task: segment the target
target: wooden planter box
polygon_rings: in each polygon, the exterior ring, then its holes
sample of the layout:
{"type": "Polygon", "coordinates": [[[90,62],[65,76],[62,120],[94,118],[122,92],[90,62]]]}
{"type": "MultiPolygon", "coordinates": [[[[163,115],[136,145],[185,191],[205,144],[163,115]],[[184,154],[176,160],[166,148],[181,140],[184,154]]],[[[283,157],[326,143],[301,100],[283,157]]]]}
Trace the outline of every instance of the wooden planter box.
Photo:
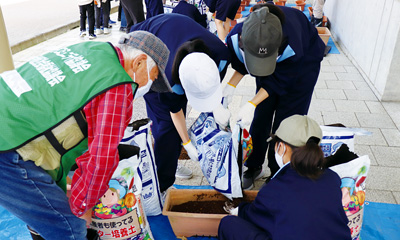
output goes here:
{"type": "MultiPolygon", "coordinates": [[[[212,189],[170,189],[167,194],[163,210],[163,215],[167,215],[174,233],[178,237],[203,236],[217,236],[218,232],[218,227],[221,219],[228,214],[213,214],[191,213],[175,212],[171,211],[172,207],[181,204],[192,201],[224,201],[228,200],[224,195],[212,189]]],[[[245,200],[254,200],[258,192],[253,190],[245,190],[245,200]]]]}
{"type": "Polygon", "coordinates": [[[318,33],[320,37],[323,41],[325,44],[326,46],[331,36],[330,30],[326,27],[317,27],[318,33]]]}

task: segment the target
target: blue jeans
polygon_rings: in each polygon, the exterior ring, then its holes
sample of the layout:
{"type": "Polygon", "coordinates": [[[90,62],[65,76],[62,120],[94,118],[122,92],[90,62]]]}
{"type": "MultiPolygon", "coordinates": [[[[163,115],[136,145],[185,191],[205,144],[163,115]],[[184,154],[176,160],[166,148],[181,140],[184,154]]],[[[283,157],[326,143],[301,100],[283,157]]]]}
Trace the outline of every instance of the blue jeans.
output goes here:
{"type": "Polygon", "coordinates": [[[57,240],[61,239],[66,240],[82,240],[86,239],[87,230],[85,221],[77,217],[71,212],[66,195],[62,189],[58,187],[49,174],[41,168],[35,165],[33,161],[23,161],[20,155],[13,151],[4,153],[0,153],[0,181],[1,185],[0,190],[0,205],[30,226],[34,230],[47,240],[53,239],[57,240]]]}

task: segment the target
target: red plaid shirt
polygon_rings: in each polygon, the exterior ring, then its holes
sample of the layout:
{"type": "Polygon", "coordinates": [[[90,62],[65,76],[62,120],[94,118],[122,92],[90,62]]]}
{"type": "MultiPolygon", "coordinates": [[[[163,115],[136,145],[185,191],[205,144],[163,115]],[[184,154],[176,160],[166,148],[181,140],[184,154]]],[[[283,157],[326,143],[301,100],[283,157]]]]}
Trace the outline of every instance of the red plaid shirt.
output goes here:
{"type": "MultiPolygon", "coordinates": [[[[75,160],[79,168],[75,172],[72,181],[71,196],[69,201],[72,212],[77,216],[81,216],[95,205],[100,197],[105,193],[108,188],[108,184],[119,162],[119,157],[117,148],[124,134],[124,132],[131,119],[132,114],[133,92],[130,84],[124,84],[113,88],[91,100],[83,109],[88,123],[88,151],[75,160]]],[[[122,58],[121,52],[117,49],[120,60],[122,58]]]]}

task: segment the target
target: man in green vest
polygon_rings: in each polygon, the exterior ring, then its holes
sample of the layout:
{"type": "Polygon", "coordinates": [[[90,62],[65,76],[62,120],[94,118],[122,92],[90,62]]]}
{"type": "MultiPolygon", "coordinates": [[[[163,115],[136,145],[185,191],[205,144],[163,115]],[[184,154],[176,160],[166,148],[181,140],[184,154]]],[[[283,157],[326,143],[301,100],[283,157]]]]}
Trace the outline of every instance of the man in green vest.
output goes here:
{"type": "Polygon", "coordinates": [[[0,189],[0,205],[25,222],[33,232],[37,233],[45,239],[86,239],[86,227],[90,222],[92,208],[108,188],[108,183],[119,161],[119,157],[117,149],[132,115],[132,105],[134,98],[142,96],[150,89],[160,92],[167,92],[171,89],[164,72],[169,55],[169,50],[161,40],[152,34],[144,31],[136,31],[122,37],[118,46],[101,42],[85,42],[70,46],[35,58],[15,70],[0,73],[0,123],[1,127],[0,146],[0,181],[2,185],[0,189]],[[71,167],[75,162],[78,167],[72,178],[70,199],[65,194],[66,183],[65,178],[71,167]]]}

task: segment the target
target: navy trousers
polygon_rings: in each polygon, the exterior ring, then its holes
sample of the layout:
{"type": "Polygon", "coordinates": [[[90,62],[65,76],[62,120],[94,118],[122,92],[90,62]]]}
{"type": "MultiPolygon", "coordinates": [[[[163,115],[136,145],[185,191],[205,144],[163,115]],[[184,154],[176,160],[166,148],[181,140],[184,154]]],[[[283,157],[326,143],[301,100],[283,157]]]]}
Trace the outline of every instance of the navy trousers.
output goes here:
{"type": "MultiPolygon", "coordinates": [[[[268,166],[270,169],[273,176],[279,169],[275,159],[275,152],[274,150],[275,142],[271,141],[270,143],[265,142],[270,137],[270,133],[274,133],[283,119],[296,114],[305,115],[308,113],[309,106],[311,101],[314,85],[310,88],[301,90],[295,88],[285,95],[280,96],[275,94],[272,94],[257,106],[254,114],[254,118],[250,130],[253,141],[253,151],[246,163],[247,167],[253,168],[261,166],[264,162],[267,150],[268,148],[268,166]]],[[[319,69],[317,70],[315,80],[318,77],[319,69]]],[[[257,83],[257,92],[260,87],[257,83]]]]}
{"type": "Polygon", "coordinates": [[[267,240],[271,239],[267,233],[253,224],[239,217],[230,215],[221,219],[221,221],[218,230],[218,239],[223,240],[267,240]]]}
{"type": "MultiPolygon", "coordinates": [[[[178,160],[182,147],[181,143],[182,143],[181,139],[171,119],[169,108],[159,100],[157,92],[149,92],[144,97],[146,104],[147,115],[152,121],[152,131],[154,139],[154,154],[157,167],[157,171],[160,187],[160,191],[162,192],[168,189],[175,181],[175,176],[178,160]]],[[[186,115],[186,106],[182,109],[186,115]]]]}
{"type": "Polygon", "coordinates": [[[146,19],[148,19],[159,14],[163,14],[164,12],[163,5],[163,1],[161,0],[145,0],[146,8],[146,19]]]}
{"type": "Polygon", "coordinates": [[[143,4],[142,0],[121,0],[121,2],[126,19],[127,23],[127,33],[129,33],[130,29],[133,25],[141,22],[145,20],[144,15],[143,4]]]}

